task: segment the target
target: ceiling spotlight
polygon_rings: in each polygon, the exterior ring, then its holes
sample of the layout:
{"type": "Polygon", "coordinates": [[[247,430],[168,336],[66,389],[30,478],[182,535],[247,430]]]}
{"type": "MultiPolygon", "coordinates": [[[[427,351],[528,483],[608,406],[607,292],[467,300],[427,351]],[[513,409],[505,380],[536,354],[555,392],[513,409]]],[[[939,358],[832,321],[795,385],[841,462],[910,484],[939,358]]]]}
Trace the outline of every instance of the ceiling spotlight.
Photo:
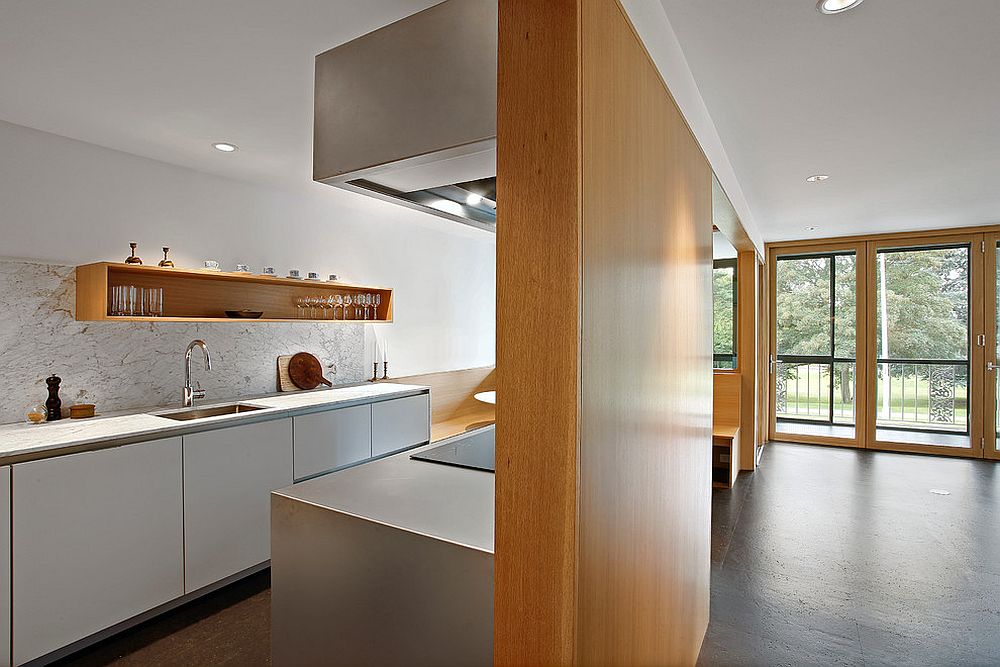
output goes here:
{"type": "Polygon", "coordinates": [[[809,232],[816,231],[818,227],[814,226],[810,225],[811,226],[806,226],[804,229],[809,232]]]}
{"type": "Polygon", "coordinates": [[[481,195],[474,193],[470,193],[466,199],[466,203],[470,206],[476,206],[483,202],[483,198],[481,195]]]}
{"type": "Polygon", "coordinates": [[[213,148],[221,152],[227,153],[231,153],[236,151],[240,148],[236,145],[231,143],[225,142],[217,142],[212,144],[213,148]]]}
{"type": "Polygon", "coordinates": [[[820,13],[829,15],[842,13],[850,10],[860,5],[864,0],[819,0],[816,7],[820,13]]]}
{"type": "Polygon", "coordinates": [[[825,174],[818,174],[809,176],[805,179],[807,182],[814,183],[824,181],[830,178],[830,176],[825,174]]]}

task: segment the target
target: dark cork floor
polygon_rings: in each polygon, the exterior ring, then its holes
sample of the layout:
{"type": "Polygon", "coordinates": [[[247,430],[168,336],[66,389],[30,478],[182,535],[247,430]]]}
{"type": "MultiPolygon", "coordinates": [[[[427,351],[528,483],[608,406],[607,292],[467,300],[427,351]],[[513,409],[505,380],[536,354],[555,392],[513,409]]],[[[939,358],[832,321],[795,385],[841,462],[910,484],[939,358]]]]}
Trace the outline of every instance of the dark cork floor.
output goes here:
{"type": "MultiPolygon", "coordinates": [[[[1000,463],[771,443],[765,448],[761,467],[754,475],[742,475],[735,489],[713,493],[712,620],[698,664],[705,666],[760,665],[1000,665],[1000,463]],[[950,495],[931,494],[931,489],[950,491],[950,495]]],[[[62,665],[269,665],[269,575],[266,571],[69,657],[62,665]]]]}
{"type": "Polygon", "coordinates": [[[698,664],[706,666],[757,665],[1000,665],[1000,463],[800,445],[772,444],[765,447],[759,471],[741,476],[734,491],[714,491],[711,620],[698,664]],[[950,495],[932,494],[931,489],[949,491],[950,495]]]}

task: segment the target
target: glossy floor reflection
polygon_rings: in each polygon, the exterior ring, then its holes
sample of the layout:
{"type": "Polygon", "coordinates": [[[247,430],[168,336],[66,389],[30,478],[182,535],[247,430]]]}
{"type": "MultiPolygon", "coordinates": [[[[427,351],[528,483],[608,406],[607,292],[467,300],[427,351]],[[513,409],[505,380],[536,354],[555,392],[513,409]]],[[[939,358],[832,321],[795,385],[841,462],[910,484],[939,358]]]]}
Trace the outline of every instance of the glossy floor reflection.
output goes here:
{"type": "Polygon", "coordinates": [[[713,491],[713,529],[711,621],[698,664],[703,665],[1000,665],[1000,463],[800,445],[772,443],[765,447],[759,471],[742,475],[734,489],[713,491]]]}

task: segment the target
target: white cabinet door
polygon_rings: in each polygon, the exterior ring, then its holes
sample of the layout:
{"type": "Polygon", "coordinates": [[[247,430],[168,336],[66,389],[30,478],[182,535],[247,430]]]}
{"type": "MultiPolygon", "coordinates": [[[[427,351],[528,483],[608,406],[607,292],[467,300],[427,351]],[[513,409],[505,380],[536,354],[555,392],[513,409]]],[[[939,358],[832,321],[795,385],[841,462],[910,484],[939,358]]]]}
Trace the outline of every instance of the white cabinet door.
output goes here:
{"type": "Polygon", "coordinates": [[[372,404],[372,456],[378,456],[429,442],[430,436],[430,411],[428,393],[415,396],[379,402],[372,404]]]}
{"type": "Polygon", "coordinates": [[[292,421],[288,418],[184,436],[184,514],[185,592],[191,592],[270,559],[270,491],[292,484],[292,421]]]}
{"type": "Polygon", "coordinates": [[[20,665],[183,595],[183,518],[181,438],[161,440],[13,465],[13,658],[20,665]]]}
{"type": "Polygon", "coordinates": [[[294,417],[294,472],[296,481],[367,459],[372,457],[371,436],[372,406],[368,404],[294,417]]]}
{"type": "Polygon", "coordinates": [[[0,667],[9,667],[11,656],[10,628],[11,594],[10,566],[11,530],[10,479],[11,471],[9,467],[0,467],[0,667]]]}

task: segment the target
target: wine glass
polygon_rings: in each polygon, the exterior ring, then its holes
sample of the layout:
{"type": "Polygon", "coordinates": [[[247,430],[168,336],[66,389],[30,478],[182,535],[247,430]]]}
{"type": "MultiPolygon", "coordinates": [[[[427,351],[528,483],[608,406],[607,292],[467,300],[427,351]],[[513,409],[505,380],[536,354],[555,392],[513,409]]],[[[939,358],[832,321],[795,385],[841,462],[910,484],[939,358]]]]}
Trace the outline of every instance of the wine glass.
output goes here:
{"type": "Polygon", "coordinates": [[[342,319],[348,319],[348,312],[352,304],[352,298],[350,294],[344,296],[343,303],[343,315],[342,319]]]}
{"type": "Polygon", "coordinates": [[[373,306],[374,308],[373,319],[379,319],[378,309],[381,304],[381,294],[376,292],[373,296],[373,306]]]}
{"type": "Polygon", "coordinates": [[[306,297],[301,297],[295,297],[294,301],[296,308],[296,317],[300,319],[305,319],[305,315],[304,310],[306,306],[306,297]]]}
{"type": "Polygon", "coordinates": [[[364,319],[366,320],[370,319],[369,316],[369,312],[373,305],[373,296],[370,294],[364,294],[364,319]]]}
{"type": "Polygon", "coordinates": [[[339,306],[343,311],[344,305],[343,295],[337,294],[332,297],[333,301],[333,319],[336,319],[336,310],[339,306]]]}

